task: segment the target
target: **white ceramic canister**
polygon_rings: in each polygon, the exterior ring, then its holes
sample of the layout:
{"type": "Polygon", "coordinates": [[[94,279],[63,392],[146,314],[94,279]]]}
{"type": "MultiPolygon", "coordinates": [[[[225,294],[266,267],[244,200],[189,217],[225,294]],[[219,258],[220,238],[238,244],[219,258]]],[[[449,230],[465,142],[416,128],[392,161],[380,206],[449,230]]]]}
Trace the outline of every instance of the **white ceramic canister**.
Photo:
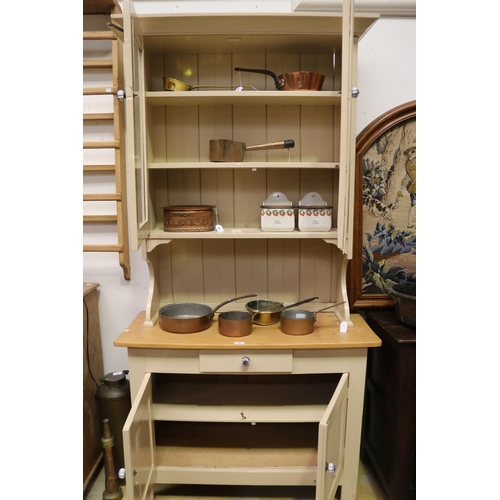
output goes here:
{"type": "Polygon", "coordinates": [[[298,217],[298,224],[299,230],[304,232],[323,231],[329,231],[332,226],[332,206],[327,206],[327,202],[323,200],[320,194],[316,192],[310,192],[303,197],[299,202],[298,217]]]}
{"type": "Polygon", "coordinates": [[[295,211],[291,201],[289,201],[285,194],[278,192],[274,192],[264,201],[261,207],[261,229],[264,231],[280,232],[287,231],[293,231],[295,227],[295,211]]]}

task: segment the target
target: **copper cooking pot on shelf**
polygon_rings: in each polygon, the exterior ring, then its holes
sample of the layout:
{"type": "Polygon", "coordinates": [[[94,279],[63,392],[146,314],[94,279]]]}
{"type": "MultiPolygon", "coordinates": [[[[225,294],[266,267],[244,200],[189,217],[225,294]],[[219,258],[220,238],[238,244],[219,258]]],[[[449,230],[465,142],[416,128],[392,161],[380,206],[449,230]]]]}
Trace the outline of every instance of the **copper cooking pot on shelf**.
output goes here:
{"type": "Polygon", "coordinates": [[[295,143],[292,139],[274,142],[248,146],[244,142],[234,141],[226,139],[215,139],[209,141],[209,160],[212,162],[243,162],[245,153],[247,151],[273,150],[276,149],[287,149],[294,148],[295,143]]]}
{"type": "Polygon", "coordinates": [[[316,72],[300,71],[290,72],[277,76],[274,72],[263,69],[251,69],[238,67],[233,70],[238,71],[250,72],[264,74],[272,77],[275,82],[276,89],[280,90],[295,91],[307,90],[312,91],[321,91],[325,77],[324,75],[316,72]]]}
{"type": "Polygon", "coordinates": [[[315,312],[299,309],[283,311],[280,315],[280,331],[289,335],[306,335],[313,332],[315,323],[317,318],[317,314],[345,303],[345,301],[342,301],[321,309],[315,312]]]}
{"type": "Polygon", "coordinates": [[[231,337],[240,337],[250,335],[252,331],[253,321],[253,315],[245,311],[229,311],[225,312],[219,313],[218,318],[218,331],[220,335],[231,337]]]}
{"type": "Polygon", "coordinates": [[[228,89],[237,91],[246,90],[253,90],[258,91],[255,87],[248,85],[230,85],[232,84],[224,85],[191,85],[187,83],[180,80],[168,77],[163,77],[163,84],[164,90],[178,92],[190,91],[195,89],[218,90],[223,89],[227,90],[228,89]]]}

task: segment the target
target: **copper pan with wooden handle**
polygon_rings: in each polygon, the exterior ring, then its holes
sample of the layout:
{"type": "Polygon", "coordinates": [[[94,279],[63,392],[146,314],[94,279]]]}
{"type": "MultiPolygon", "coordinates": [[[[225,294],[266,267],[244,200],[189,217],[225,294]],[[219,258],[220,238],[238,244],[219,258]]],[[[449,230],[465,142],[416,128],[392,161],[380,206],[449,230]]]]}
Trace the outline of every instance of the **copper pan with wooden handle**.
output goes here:
{"type": "Polygon", "coordinates": [[[209,159],[213,162],[242,162],[246,151],[268,150],[277,149],[293,148],[295,144],[294,140],[287,140],[248,146],[243,142],[234,141],[225,139],[215,139],[209,141],[209,159]]]}

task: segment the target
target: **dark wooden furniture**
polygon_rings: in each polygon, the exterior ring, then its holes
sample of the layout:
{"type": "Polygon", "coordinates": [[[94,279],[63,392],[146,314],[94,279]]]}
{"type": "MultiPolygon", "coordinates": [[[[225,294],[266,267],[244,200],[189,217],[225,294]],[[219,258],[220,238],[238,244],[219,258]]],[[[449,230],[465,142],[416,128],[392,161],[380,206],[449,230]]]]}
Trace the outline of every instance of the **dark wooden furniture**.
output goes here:
{"type": "Polygon", "coordinates": [[[361,453],[361,458],[364,463],[371,463],[383,486],[390,500],[408,500],[416,498],[415,476],[416,472],[415,467],[416,401],[415,397],[416,385],[416,329],[405,326],[397,318],[393,310],[373,310],[365,313],[367,323],[382,341],[382,347],[375,349],[369,349],[366,380],[361,453]]]}
{"type": "Polygon", "coordinates": [[[98,309],[98,283],[83,283],[83,290],[83,490],[84,496],[96,472],[102,463],[103,453],[101,438],[101,424],[99,418],[98,406],[95,396],[99,379],[104,376],[102,350],[98,309]]]}

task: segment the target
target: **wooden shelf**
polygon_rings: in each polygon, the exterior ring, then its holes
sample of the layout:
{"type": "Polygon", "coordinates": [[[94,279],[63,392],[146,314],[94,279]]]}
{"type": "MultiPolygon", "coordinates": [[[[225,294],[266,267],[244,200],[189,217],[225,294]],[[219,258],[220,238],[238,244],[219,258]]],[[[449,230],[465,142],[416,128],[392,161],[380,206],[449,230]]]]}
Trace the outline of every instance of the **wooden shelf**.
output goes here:
{"type": "Polygon", "coordinates": [[[301,162],[297,161],[289,162],[265,162],[246,161],[242,162],[179,162],[174,163],[158,162],[148,163],[148,169],[184,169],[188,170],[193,169],[246,169],[250,168],[255,169],[287,169],[291,168],[298,169],[325,169],[330,170],[339,168],[339,164],[327,162],[322,163],[314,162],[301,162]]]}
{"type": "MultiPolygon", "coordinates": [[[[228,311],[245,310],[245,302],[232,302],[219,309],[210,328],[204,331],[188,334],[171,333],[161,329],[157,321],[152,325],[145,324],[146,312],[141,312],[130,325],[114,342],[115,347],[124,347],[141,350],[146,349],[186,349],[198,351],[207,349],[234,350],[240,348],[247,350],[297,349],[301,350],[356,349],[381,346],[381,342],[358,314],[351,315],[350,324],[346,333],[340,333],[340,320],[336,313],[327,311],[318,313],[314,331],[307,335],[287,335],[280,331],[279,324],[266,326],[253,325],[252,333],[244,337],[226,337],[218,334],[218,313],[228,311]]],[[[334,304],[311,302],[303,306],[308,310],[314,312],[334,304]]],[[[346,305],[341,305],[331,311],[338,311],[342,314],[342,308],[346,305]]],[[[214,308],[217,304],[206,303],[209,307],[214,308]]]]}
{"type": "Polygon", "coordinates": [[[112,149],[119,148],[120,146],[120,141],[116,140],[112,141],[106,141],[102,140],[104,141],[92,141],[84,142],[83,145],[83,149],[112,149]]]}
{"type": "MultiPolygon", "coordinates": [[[[333,47],[341,48],[342,18],[341,13],[310,12],[312,13],[258,13],[234,14],[206,13],[202,16],[195,14],[139,14],[135,16],[145,38],[146,48],[151,50],[168,51],[172,53],[193,53],[212,52],[217,49],[226,48],[225,52],[236,52],[250,49],[263,51],[271,40],[275,48],[281,50],[285,49],[293,53],[310,53],[311,49],[331,53],[333,47]],[[180,42],[169,46],[168,40],[175,36],[180,42]],[[234,39],[228,39],[228,35],[234,35],[239,38],[238,43],[234,43],[234,39]],[[203,34],[203,42],[198,38],[203,34]]],[[[378,14],[361,14],[354,15],[353,36],[360,37],[379,16],[378,14]]],[[[123,14],[111,14],[112,23],[123,28],[123,14]]]]}
{"type": "Polygon", "coordinates": [[[114,40],[115,36],[113,32],[109,31],[84,31],[83,34],[83,40],[114,40]]]}
{"type": "Polygon", "coordinates": [[[86,252],[97,252],[112,253],[119,252],[119,253],[124,251],[124,249],[123,245],[83,245],[83,251],[86,252]]]}
{"type": "Polygon", "coordinates": [[[111,59],[101,60],[97,60],[89,59],[87,60],[83,60],[83,67],[84,69],[95,68],[112,68],[113,66],[113,62],[111,59]]]}
{"type": "Polygon", "coordinates": [[[84,215],[83,218],[83,222],[92,222],[96,223],[107,222],[111,222],[116,223],[117,221],[117,215],[84,215]]]}
{"type": "Polygon", "coordinates": [[[114,118],[114,113],[91,113],[87,114],[83,114],[83,121],[112,121],[114,118]]]}
{"type": "Polygon", "coordinates": [[[280,239],[326,239],[331,240],[337,238],[337,229],[334,228],[329,231],[319,231],[309,232],[301,231],[296,229],[292,231],[264,231],[260,228],[236,228],[232,227],[224,228],[223,232],[212,231],[192,232],[181,231],[175,232],[164,231],[162,227],[150,232],[149,239],[171,240],[172,239],[246,239],[250,238],[255,239],[282,238],[280,239]]]}
{"type": "Polygon", "coordinates": [[[271,105],[275,106],[288,105],[340,105],[341,99],[341,93],[334,91],[282,91],[278,90],[266,91],[221,91],[217,90],[209,91],[199,91],[195,89],[190,91],[168,91],[146,92],[146,99],[148,104],[152,106],[227,105],[271,105]]]}
{"type": "Polygon", "coordinates": [[[186,421],[242,422],[242,411],[246,420],[256,422],[320,422],[335,389],[335,385],[331,383],[295,383],[291,384],[281,383],[249,383],[241,384],[218,382],[216,391],[207,391],[205,382],[176,382],[159,385],[155,391],[153,411],[155,420],[186,421]]]}
{"type": "Polygon", "coordinates": [[[119,193],[104,193],[98,194],[93,193],[89,194],[84,194],[83,197],[83,201],[116,201],[121,200],[121,194],[119,193]]]}
{"type": "Polygon", "coordinates": [[[114,172],[116,169],[115,165],[83,165],[83,171],[86,172],[114,172]]]}

